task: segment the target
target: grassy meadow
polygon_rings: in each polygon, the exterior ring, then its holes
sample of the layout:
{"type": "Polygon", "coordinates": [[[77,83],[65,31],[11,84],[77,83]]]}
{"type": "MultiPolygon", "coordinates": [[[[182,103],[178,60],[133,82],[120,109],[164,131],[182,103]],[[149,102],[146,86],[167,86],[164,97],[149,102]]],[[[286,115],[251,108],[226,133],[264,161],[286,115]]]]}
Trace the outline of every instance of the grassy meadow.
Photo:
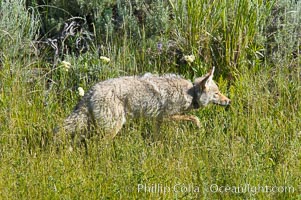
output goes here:
{"type": "Polygon", "coordinates": [[[286,0],[265,1],[259,0],[162,0],[92,1],[22,0],[10,1],[0,0],[0,199],[301,199],[301,21],[301,2],[286,0]],[[188,122],[164,122],[158,139],[152,140],[153,122],[143,119],[129,121],[113,141],[104,141],[98,135],[88,139],[88,156],[83,147],[76,147],[72,152],[68,151],[68,145],[57,147],[53,139],[53,131],[71,111],[81,97],[77,88],[81,87],[86,91],[95,83],[110,78],[127,75],[138,75],[148,72],[160,74],[175,73],[191,80],[206,73],[212,66],[216,67],[215,79],[221,91],[233,101],[228,108],[211,105],[192,112],[200,119],[202,127],[198,128],[188,122]],[[191,62],[184,59],[188,55],[194,55],[196,59],[191,62]]]}

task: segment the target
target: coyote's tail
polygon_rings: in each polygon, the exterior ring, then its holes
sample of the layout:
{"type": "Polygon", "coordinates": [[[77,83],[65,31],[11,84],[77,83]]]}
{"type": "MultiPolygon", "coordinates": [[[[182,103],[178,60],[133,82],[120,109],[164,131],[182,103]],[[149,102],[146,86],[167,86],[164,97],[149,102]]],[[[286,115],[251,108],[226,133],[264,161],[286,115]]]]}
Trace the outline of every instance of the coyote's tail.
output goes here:
{"type": "Polygon", "coordinates": [[[80,132],[88,127],[88,112],[86,107],[82,106],[80,107],[76,107],[74,111],[64,120],[63,130],[66,132],[73,132],[71,133],[80,132]]]}
{"type": "Polygon", "coordinates": [[[84,101],[81,101],[75,108],[71,114],[64,120],[63,125],[59,128],[57,127],[54,131],[55,135],[56,134],[60,132],[63,131],[74,136],[74,134],[79,133],[83,131],[88,127],[89,117],[87,106],[86,106],[84,101]]]}

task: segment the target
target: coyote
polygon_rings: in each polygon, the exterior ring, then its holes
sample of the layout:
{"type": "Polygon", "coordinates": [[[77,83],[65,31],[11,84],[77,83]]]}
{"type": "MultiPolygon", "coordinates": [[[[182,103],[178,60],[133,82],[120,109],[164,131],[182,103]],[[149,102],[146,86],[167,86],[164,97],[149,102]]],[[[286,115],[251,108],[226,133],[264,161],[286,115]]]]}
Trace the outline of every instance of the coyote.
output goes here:
{"type": "Polygon", "coordinates": [[[217,86],[213,80],[214,67],[209,73],[199,78],[195,79],[194,83],[179,76],[174,74],[168,74],[159,76],[148,73],[142,76],[128,76],[110,79],[96,84],[86,93],[82,99],[76,106],[71,114],[64,121],[63,129],[73,137],[78,133],[84,136],[87,131],[94,130],[102,130],[106,137],[113,138],[120,130],[125,123],[127,118],[137,118],[141,117],[148,118],[154,118],[158,121],[162,121],[165,117],[174,120],[182,120],[191,121],[200,127],[200,121],[196,116],[183,114],[193,109],[197,109],[211,102],[217,104],[226,106],[230,104],[230,100],[220,92],[217,86]]]}

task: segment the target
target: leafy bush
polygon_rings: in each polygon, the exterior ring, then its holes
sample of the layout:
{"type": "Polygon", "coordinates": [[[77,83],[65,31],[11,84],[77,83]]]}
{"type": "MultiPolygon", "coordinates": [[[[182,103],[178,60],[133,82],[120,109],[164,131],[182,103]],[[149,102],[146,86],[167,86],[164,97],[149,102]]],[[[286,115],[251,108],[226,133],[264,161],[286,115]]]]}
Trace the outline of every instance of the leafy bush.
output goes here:
{"type": "Polygon", "coordinates": [[[300,43],[301,33],[301,1],[280,0],[275,3],[273,8],[271,17],[268,20],[267,33],[266,33],[268,40],[266,46],[267,52],[267,56],[271,62],[275,64],[280,62],[283,65],[291,59],[290,65],[295,67],[300,66],[300,61],[297,60],[300,55],[300,51],[301,47],[300,43]]]}
{"type": "Polygon", "coordinates": [[[34,48],[33,42],[37,37],[37,32],[40,24],[39,22],[38,13],[32,8],[28,8],[28,11],[25,7],[25,1],[21,0],[17,1],[0,1],[0,14],[1,18],[0,25],[0,58],[8,60],[18,59],[30,56],[35,53],[34,48]]]}

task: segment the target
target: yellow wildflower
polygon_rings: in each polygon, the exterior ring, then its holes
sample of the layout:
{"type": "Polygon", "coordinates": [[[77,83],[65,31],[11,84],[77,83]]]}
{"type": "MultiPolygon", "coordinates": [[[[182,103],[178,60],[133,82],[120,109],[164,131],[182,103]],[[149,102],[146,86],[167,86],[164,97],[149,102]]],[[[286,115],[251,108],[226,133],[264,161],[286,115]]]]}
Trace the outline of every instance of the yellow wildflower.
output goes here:
{"type": "Polygon", "coordinates": [[[100,56],[100,60],[101,60],[106,63],[110,62],[110,58],[104,56],[100,56]]]}
{"type": "Polygon", "coordinates": [[[195,56],[193,55],[186,55],[185,54],[184,59],[189,65],[193,62],[194,62],[195,58],[195,56]]]}
{"type": "Polygon", "coordinates": [[[67,73],[68,71],[71,67],[71,63],[66,61],[62,61],[61,63],[64,68],[67,73]]]}

